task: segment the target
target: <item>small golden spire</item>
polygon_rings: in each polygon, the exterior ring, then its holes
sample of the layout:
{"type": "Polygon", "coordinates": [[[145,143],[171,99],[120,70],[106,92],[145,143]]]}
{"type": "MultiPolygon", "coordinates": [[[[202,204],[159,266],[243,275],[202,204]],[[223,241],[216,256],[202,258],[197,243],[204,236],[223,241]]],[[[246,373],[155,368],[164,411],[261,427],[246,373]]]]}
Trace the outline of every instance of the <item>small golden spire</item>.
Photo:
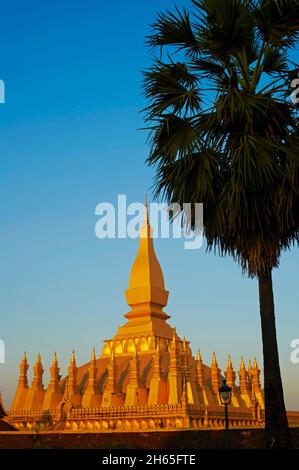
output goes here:
{"type": "Polygon", "coordinates": [[[258,364],[257,363],[256,356],[254,359],[254,363],[253,367],[254,369],[258,369],[258,364]]]}
{"type": "Polygon", "coordinates": [[[146,192],[145,196],[145,200],[144,207],[145,205],[144,221],[144,225],[149,225],[149,221],[148,206],[148,196],[146,192]]]}
{"type": "Polygon", "coordinates": [[[53,359],[53,363],[51,364],[56,365],[58,364],[58,363],[56,351],[54,353],[53,359]]]}
{"type": "Polygon", "coordinates": [[[38,353],[36,363],[39,364],[41,363],[41,358],[40,353],[38,353]]]}
{"type": "Polygon", "coordinates": [[[28,388],[28,383],[27,372],[29,368],[29,366],[27,362],[27,356],[25,351],[19,366],[20,370],[19,383],[19,387],[23,389],[26,388],[28,388]]]}
{"type": "Polygon", "coordinates": [[[214,366],[218,366],[216,356],[215,351],[213,351],[212,361],[212,365],[214,366]]]}
{"type": "Polygon", "coordinates": [[[74,349],[73,348],[71,359],[71,365],[72,365],[76,366],[75,353],[74,349]]]}
{"type": "Polygon", "coordinates": [[[95,348],[93,348],[92,355],[92,359],[90,360],[95,361],[96,359],[95,348]]]}
{"type": "Polygon", "coordinates": [[[246,369],[245,365],[244,358],[245,357],[241,356],[241,360],[240,369],[246,369]]]}
{"type": "Polygon", "coordinates": [[[202,362],[201,353],[200,354],[200,349],[198,349],[197,356],[196,360],[199,362],[202,362]]]}
{"type": "Polygon", "coordinates": [[[40,353],[38,353],[36,361],[36,363],[33,369],[34,371],[34,375],[32,383],[32,389],[35,390],[43,390],[42,377],[44,371],[42,366],[40,353]]]}
{"type": "Polygon", "coordinates": [[[21,362],[27,363],[27,355],[25,351],[22,358],[22,361],[21,362]]]}
{"type": "Polygon", "coordinates": [[[232,360],[231,361],[231,356],[229,353],[227,365],[227,369],[233,369],[232,360]]]}

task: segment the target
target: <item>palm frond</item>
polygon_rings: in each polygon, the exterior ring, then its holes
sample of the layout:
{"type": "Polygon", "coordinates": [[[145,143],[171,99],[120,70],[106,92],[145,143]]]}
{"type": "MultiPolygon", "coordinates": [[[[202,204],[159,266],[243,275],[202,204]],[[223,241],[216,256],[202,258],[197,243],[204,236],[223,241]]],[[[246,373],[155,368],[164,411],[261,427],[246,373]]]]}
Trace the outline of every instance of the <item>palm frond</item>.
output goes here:
{"type": "Polygon", "coordinates": [[[255,9],[254,14],[260,35],[263,40],[268,42],[277,47],[289,47],[294,46],[299,37],[299,5],[298,0],[277,0],[273,1],[265,0],[260,0],[255,9]]]}
{"type": "Polygon", "coordinates": [[[254,40],[254,33],[253,29],[254,19],[245,1],[239,0],[211,0],[207,1],[203,0],[193,2],[202,13],[203,17],[202,24],[199,25],[200,40],[203,51],[207,50],[216,57],[227,63],[229,54],[248,47],[253,48],[254,40]]]}
{"type": "Polygon", "coordinates": [[[265,50],[263,65],[263,71],[270,75],[286,72],[288,69],[287,55],[286,51],[283,51],[279,48],[272,45],[265,50]]]}
{"type": "Polygon", "coordinates": [[[159,15],[150,44],[162,47],[170,63],[154,60],[152,67],[145,72],[144,90],[148,102],[146,120],[154,123],[151,129],[150,152],[147,162],[156,166],[156,193],[163,195],[171,202],[179,202],[183,211],[183,202],[204,202],[204,229],[209,249],[218,249],[221,254],[229,254],[239,261],[244,271],[253,276],[278,266],[280,254],[299,238],[299,201],[298,110],[290,98],[292,78],[298,78],[298,66],[290,62],[288,52],[298,39],[298,0],[193,0],[193,18],[185,10],[159,15]],[[204,92],[205,87],[212,92],[207,96],[204,92]]]}
{"type": "Polygon", "coordinates": [[[172,114],[158,119],[158,123],[151,132],[151,150],[147,161],[151,164],[157,164],[163,166],[165,162],[171,162],[183,158],[188,158],[197,147],[198,145],[198,137],[192,121],[190,118],[182,117],[172,114]]]}
{"type": "Polygon", "coordinates": [[[143,86],[145,94],[149,101],[149,104],[146,109],[149,118],[155,115],[160,115],[164,113],[187,114],[189,112],[195,112],[199,110],[201,105],[201,100],[198,85],[198,78],[190,72],[185,64],[181,63],[172,63],[166,64],[159,60],[155,60],[154,64],[151,69],[144,72],[144,82],[143,86]]]}
{"type": "Polygon", "coordinates": [[[182,48],[188,48],[194,51],[198,50],[199,46],[193,31],[189,13],[185,8],[181,12],[177,7],[174,12],[167,10],[163,13],[158,13],[156,22],[152,26],[152,34],[147,37],[147,43],[154,48],[159,47],[163,48],[165,46],[173,45],[177,46],[179,50],[182,48]]]}

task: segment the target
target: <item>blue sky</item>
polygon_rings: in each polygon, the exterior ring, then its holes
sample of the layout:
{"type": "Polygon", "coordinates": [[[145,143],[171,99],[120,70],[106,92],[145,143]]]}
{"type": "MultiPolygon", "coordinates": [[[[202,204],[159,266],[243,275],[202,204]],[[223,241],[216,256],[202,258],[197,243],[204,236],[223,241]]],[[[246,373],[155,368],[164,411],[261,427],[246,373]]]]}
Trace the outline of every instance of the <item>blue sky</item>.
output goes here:
{"type": "MultiPolygon", "coordinates": [[[[12,1],[1,6],[1,54],[0,77],[6,84],[6,103],[0,106],[0,246],[1,252],[0,275],[0,337],[6,343],[6,364],[0,364],[0,387],[8,407],[17,382],[19,361],[25,349],[31,366],[40,351],[45,369],[45,385],[48,379],[48,367],[55,349],[64,375],[74,346],[78,365],[88,361],[93,347],[100,353],[103,340],[113,336],[118,325],[125,323],[122,315],[128,311],[123,291],[127,287],[130,269],[137,250],[137,240],[98,240],[94,235],[96,205],[102,201],[117,202],[117,194],[127,194],[128,202],[141,201],[152,183],[153,171],[144,164],[147,152],[146,133],[139,130],[143,125],[141,110],[145,104],[141,92],[141,70],[149,64],[149,52],[143,42],[157,11],[172,5],[172,1],[161,0],[101,1],[12,1]]],[[[256,355],[260,364],[262,360],[257,288],[257,282],[243,277],[236,262],[200,251],[184,250],[182,240],[156,240],[156,250],[163,269],[170,296],[167,312],[172,316],[170,323],[190,341],[194,352],[200,347],[204,361],[209,364],[214,349],[221,368],[225,366],[228,353],[232,354],[234,365],[238,370],[241,354],[248,360],[256,355]]],[[[298,389],[299,366],[290,362],[290,341],[299,337],[298,248],[282,256],[280,268],[274,275],[278,336],[287,407],[299,410],[298,389]]]]}

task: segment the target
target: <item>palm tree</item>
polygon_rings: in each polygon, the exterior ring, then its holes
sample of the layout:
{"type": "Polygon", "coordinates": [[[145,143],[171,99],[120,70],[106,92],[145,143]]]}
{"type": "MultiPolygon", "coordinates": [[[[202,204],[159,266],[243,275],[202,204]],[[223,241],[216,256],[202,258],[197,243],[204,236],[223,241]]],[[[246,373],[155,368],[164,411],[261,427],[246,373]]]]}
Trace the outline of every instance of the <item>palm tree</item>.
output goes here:
{"type": "MultiPolygon", "coordinates": [[[[299,159],[298,110],[289,98],[291,79],[297,76],[298,66],[290,61],[290,52],[299,39],[299,4],[297,0],[192,0],[192,11],[176,9],[159,14],[148,39],[149,46],[160,54],[154,56],[151,67],[144,71],[144,92],[147,99],[146,120],[149,124],[150,148],[148,163],[156,167],[155,194],[164,196],[169,203],[178,202],[184,215],[183,202],[204,202],[204,230],[209,250],[218,248],[222,255],[230,255],[241,264],[243,272],[258,278],[264,366],[265,418],[266,435],[271,446],[286,446],[289,436],[280,369],[276,333],[272,277],[272,270],[278,266],[281,252],[299,240],[299,159]]],[[[188,228],[196,229],[195,220],[185,218],[188,228]]]]}

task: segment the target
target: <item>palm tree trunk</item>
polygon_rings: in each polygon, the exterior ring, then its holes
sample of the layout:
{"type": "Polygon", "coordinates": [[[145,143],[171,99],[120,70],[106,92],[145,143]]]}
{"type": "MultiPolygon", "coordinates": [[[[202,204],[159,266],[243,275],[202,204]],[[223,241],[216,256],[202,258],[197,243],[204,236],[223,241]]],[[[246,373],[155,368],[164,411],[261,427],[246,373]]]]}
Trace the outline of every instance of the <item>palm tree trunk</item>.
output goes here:
{"type": "Polygon", "coordinates": [[[266,273],[259,273],[258,278],[259,288],[260,311],[262,334],[263,348],[264,370],[265,411],[265,424],[267,445],[271,447],[288,447],[290,443],[290,437],[287,418],[280,370],[278,350],[276,333],[275,318],[274,302],[272,278],[272,271],[266,273]]]}

